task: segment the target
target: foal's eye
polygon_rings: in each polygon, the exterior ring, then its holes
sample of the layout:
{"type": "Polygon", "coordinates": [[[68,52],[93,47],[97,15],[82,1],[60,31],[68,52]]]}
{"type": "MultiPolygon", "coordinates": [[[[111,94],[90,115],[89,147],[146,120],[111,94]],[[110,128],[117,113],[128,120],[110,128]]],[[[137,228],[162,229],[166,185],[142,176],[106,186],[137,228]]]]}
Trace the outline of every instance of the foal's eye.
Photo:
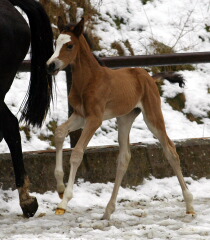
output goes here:
{"type": "Polygon", "coordinates": [[[67,47],[68,49],[72,49],[73,47],[73,45],[68,45],[67,47]]]}

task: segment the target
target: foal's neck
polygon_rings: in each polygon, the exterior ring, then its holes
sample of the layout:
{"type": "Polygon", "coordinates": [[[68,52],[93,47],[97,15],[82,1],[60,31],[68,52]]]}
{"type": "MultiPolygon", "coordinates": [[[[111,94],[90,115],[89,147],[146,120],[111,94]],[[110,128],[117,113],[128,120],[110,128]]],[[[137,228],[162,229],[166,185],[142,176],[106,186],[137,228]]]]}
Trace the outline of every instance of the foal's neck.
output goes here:
{"type": "Polygon", "coordinates": [[[72,73],[73,77],[74,84],[85,85],[87,84],[91,81],[95,81],[97,78],[97,74],[101,69],[102,68],[94,56],[86,40],[83,35],[81,35],[79,41],[79,49],[75,61],[72,73]],[[75,78],[75,82],[74,80],[75,78]]]}

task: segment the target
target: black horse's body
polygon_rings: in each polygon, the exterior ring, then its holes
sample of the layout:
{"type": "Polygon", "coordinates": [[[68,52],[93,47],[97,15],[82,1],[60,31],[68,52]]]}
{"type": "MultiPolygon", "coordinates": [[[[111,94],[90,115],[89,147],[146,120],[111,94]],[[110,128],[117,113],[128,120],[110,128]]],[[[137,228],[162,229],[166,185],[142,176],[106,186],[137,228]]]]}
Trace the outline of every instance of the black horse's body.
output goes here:
{"type": "Polygon", "coordinates": [[[38,207],[36,199],[28,195],[28,189],[29,181],[24,167],[18,121],[16,117],[13,115],[4,102],[5,95],[9,90],[18,69],[21,63],[25,57],[31,43],[32,52],[31,69],[31,76],[29,89],[23,105],[21,119],[30,124],[40,126],[41,125],[49,107],[51,96],[52,79],[46,72],[45,65],[46,61],[51,55],[53,51],[53,36],[49,20],[42,6],[37,2],[33,0],[1,0],[0,3],[0,141],[4,138],[7,143],[10,150],[14,169],[16,184],[19,191],[20,204],[24,214],[29,217],[34,215],[38,207]],[[22,16],[14,6],[20,7],[28,16],[30,28],[22,16]]]}

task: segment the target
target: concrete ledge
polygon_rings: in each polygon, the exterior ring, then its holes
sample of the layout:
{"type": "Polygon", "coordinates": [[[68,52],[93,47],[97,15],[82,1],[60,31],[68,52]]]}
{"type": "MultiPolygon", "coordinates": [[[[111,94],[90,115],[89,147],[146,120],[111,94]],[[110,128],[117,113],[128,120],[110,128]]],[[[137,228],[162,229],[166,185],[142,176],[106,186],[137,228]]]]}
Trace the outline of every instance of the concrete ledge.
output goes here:
{"type": "MultiPolygon", "coordinates": [[[[164,157],[160,144],[132,144],[131,147],[132,158],[127,172],[123,180],[123,185],[137,185],[141,183],[144,178],[152,175],[158,178],[173,176],[173,172],[167,161],[164,157]]],[[[77,172],[77,178],[82,178],[86,181],[95,182],[113,182],[115,178],[116,166],[116,160],[119,150],[118,146],[108,146],[102,147],[88,148],[85,153],[83,161],[77,172]]],[[[192,176],[197,178],[206,177],[210,177],[210,138],[203,138],[201,139],[189,139],[181,141],[175,141],[177,151],[180,156],[182,169],[184,176],[192,176]]],[[[55,158],[55,151],[52,150],[48,151],[28,152],[24,153],[24,160],[26,169],[32,182],[31,191],[42,193],[49,190],[55,190],[56,183],[54,178],[55,158]]],[[[15,188],[14,179],[14,174],[10,154],[0,154],[0,186],[4,189],[15,188]]],[[[71,153],[71,149],[65,149],[64,152],[63,162],[65,174],[65,182],[67,182],[69,171],[69,158],[71,153]]]]}

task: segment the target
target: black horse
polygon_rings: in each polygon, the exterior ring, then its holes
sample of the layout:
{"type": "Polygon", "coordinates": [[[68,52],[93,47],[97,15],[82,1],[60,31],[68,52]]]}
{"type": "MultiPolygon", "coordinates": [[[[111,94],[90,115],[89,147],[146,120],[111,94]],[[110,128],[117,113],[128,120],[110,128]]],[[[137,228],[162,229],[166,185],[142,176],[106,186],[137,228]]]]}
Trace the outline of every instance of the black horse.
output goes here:
{"type": "Polygon", "coordinates": [[[52,78],[47,74],[45,66],[46,62],[53,53],[53,35],[49,19],[41,4],[40,4],[34,0],[0,0],[0,141],[4,138],[7,143],[10,150],[14,169],[16,184],[19,193],[20,205],[25,216],[30,217],[34,215],[38,208],[37,199],[28,194],[30,182],[24,167],[21,145],[21,140],[19,130],[19,126],[17,118],[13,115],[4,102],[5,95],[9,90],[18,69],[21,63],[25,57],[31,43],[32,58],[31,61],[31,75],[29,88],[25,99],[22,105],[22,113],[21,120],[25,120],[29,124],[40,127],[48,111],[52,94],[52,78]],[[20,7],[26,14],[29,20],[30,28],[22,16],[14,6],[20,7]]]}

